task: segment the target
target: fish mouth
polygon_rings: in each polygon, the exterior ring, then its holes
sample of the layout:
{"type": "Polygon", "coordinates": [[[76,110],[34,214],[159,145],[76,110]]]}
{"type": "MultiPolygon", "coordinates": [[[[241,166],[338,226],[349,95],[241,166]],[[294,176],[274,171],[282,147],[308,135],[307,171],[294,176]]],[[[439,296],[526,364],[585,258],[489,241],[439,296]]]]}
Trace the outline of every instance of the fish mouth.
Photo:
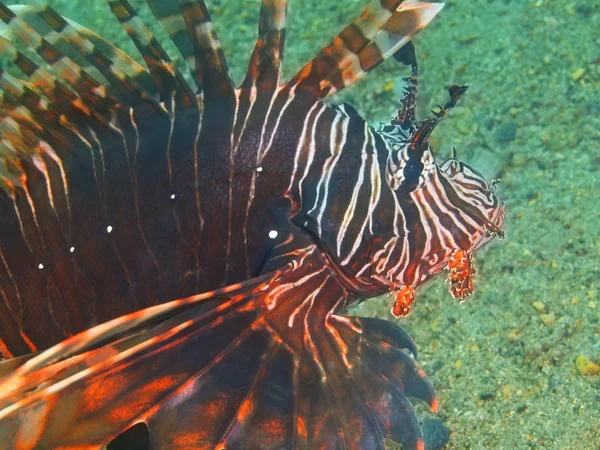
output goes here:
{"type": "Polygon", "coordinates": [[[490,242],[495,238],[502,239],[505,237],[504,228],[506,207],[503,202],[499,201],[498,206],[491,212],[489,220],[483,227],[483,232],[479,238],[474,241],[470,252],[474,252],[485,245],[490,242]]]}
{"type": "MultiPolygon", "coordinates": [[[[467,248],[460,248],[452,249],[444,248],[437,254],[434,262],[420,268],[425,278],[412,286],[415,288],[423,284],[434,276],[448,267],[449,259],[452,251],[463,250],[470,254],[472,254],[482,247],[496,238],[500,239],[504,238],[505,204],[498,199],[496,207],[489,211],[488,217],[488,221],[483,223],[480,229],[473,234],[470,244],[467,248]]],[[[399,279],[397,273],[371,273],[368,280],[375,288],[389,293],[397,291],[405,285],[402,279],[399,279]]]]}

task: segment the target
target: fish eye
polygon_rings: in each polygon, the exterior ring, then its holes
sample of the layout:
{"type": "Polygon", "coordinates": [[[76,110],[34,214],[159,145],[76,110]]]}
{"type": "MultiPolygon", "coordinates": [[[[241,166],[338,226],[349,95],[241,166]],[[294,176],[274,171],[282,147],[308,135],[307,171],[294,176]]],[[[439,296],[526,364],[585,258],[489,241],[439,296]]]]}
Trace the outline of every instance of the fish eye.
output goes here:
{"type": "Polygon", "coordinates": [[[410,186],[418,184],[419,178],[423,172],[424,166],[420,159],[410,159],[406,164],[403,171],[404,178],[403,185],[406,186],[410,186]]]}
{"type": "Polygon", "coordinates": [[[427,149],[421,153],[413,154],[409,154],[408,148],[403,148],[398,150],[388,159],[388,183],[393,190],[407,193],[422,188],[427,182],[431,173],[435,166],[435,164],[431,150],[427,149]]]}

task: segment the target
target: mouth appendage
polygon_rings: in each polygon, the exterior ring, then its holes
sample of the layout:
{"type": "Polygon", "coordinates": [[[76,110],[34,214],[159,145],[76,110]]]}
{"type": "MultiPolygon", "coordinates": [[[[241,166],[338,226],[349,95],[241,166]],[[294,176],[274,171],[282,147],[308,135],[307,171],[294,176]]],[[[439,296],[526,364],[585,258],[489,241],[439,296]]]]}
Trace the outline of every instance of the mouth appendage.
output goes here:
{"type": "MultiPolygon", "coordinates": [[[[419,82],[418,77],[419,71],[414,47],[410,41],[393,55],[395,60],[411,67],[411,76],[404,79],[406,83],[400,109],[389,125],[382,128],[388,136],[396,136],[399,142],[407,146],[407,158],[403,173],[404,181],[398,188],[410,193],[423,185],[418,184],[420,175],[424,167],[422,162],[427,152],[432,152],[428,141],[430,136],[440,122],[458,102],[467,91],[468,86],[451,85],[448,90],[449,99],[446,104],[435,109],[427,119],[419,121],[416,116],[416,106],[419,82]]],[[[462,302],[475,291],[473,280],[476,274],[473,261],[473,253],[482,246],[494,238],[503,239],[504,205],[500,203],[489,215],[489,218],[472,237],[466,246],[446,249],[447,257],[443,263],[438,263],[436,274],[440,270],[448,270],[449,293],[462,302]]],[[[399,283],[393,280],[387,280],[394,297],[394,303],[390,311],[394,317],[406,317],[410,312],[415,300],[415,290],[422,282],[412,285],[399,283]]],[[[498,180],[494,180],[487,189],[490,195],[495,196],[496,186],[498,180]]],[[[387,281],[380,278],[383,283],[387,281]]],[[[481,179],[481,183],[486,183],[481,179]]]]}

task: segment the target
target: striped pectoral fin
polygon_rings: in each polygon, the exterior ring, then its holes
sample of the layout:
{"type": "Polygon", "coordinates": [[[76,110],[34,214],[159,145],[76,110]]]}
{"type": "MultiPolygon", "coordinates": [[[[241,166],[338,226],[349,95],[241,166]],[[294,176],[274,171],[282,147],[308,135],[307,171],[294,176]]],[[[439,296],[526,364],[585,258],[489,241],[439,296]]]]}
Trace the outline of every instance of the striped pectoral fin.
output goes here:
{"type": "Polygon", "coordinates": [[[206,7],[202,0],[147,0],[150,7],[156,18],[161,22],[183,57],[187,62],[193,78],[198,83],[199,91],[203,93],[205,98],[234,97],[234,86],[223,51],[206,7]]]}
{"type": "Polygon", "coordinates": [[[0,381],[0,440],[13,449],[26,446],[75,448],[106,445],[138,422],[148,424],[151,448],[212,448],[243,449],[248,448],[385,449],[385,437],[400,441],[406,449],[422,449],[421,431],[407,397],[421,398],[436,408],[431,386],[408,352],[415,352],[413,343],[406,333],[394,325],[381,320],[343,317],[334,314],[348,302],[348,294],[314,246],[296,251],[293,262],[281,269],[238,285],[143,310],[90,329],[30,359],[0,381]]]}
{"type": "Polygon", "coordinates": [[[287,0],[263,0],[261,5],[258,38],[253,52],[251,56],[249,65],[246,77],[241,87],[244,88],[259,87],[261,91],[271,91],[277,87],[279,81],[284,48],[287,16],[287,0]]]}
{"type": "Polygon", "coordinates": [[[298,84],[300,89],[313,92],[321,97],[331,94],[351,84],[371,69],[387,59],[429,23],[442,8],[443,4],[410,1],[402,2],[388,2],[387,7],[382,6],[380,1],[376,0],[371,3],[359,18],[346,28],[326,47],[291,80],[290,84],[298,84]]]}

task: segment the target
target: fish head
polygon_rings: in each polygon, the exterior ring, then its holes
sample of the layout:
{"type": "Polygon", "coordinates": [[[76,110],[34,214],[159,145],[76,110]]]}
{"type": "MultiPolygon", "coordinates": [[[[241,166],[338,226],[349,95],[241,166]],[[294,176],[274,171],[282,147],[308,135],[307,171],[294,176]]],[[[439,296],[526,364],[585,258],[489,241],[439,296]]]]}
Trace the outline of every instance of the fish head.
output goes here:
{"type": "Polygon", "coordinates": [[[406,286],[415,289],[445,269],[451,269],[456,252],[461,252],[470,260],[473,253],[496,237],[503,238],[505,207],[497,192],[497,180],[488,183],[482,174],[468,164],[453,157],[440,164],[436,160],[433,150],[426,136],[421,136],[426,125],[410,130],[405,139],[391,144],[383,173],[384,181],[382,189],[387,189],[391,195],[381,195],[389,201],[380,205],[373,216],[381,219],[377,226],[378,232],[371,240],[377,245],[372,247],[369,257],[370,269],[363,274],[392,290],[406,286]]]}

